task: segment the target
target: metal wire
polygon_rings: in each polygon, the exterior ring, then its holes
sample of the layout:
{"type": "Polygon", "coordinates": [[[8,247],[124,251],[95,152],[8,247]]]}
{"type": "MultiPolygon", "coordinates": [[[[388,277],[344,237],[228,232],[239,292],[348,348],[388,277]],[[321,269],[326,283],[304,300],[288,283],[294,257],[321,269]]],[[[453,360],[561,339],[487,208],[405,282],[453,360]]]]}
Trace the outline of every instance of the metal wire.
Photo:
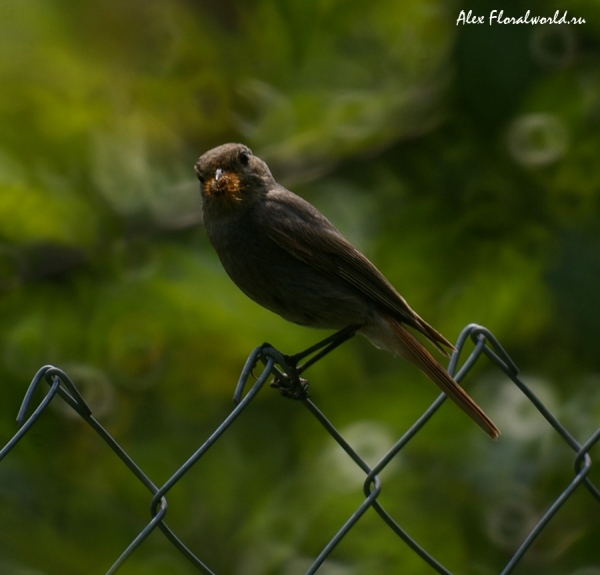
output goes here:
{"type": "MultiPolygon", "coordinates": [[[[331,538],[306,572],[309,575],[315,574],[334,549],[368,509],[372,508],[398,537],[439,574],[454,575],[405,531],[378,501],[382,485],[378,475],[418,433],[444,402],[446,396],[442,393],[383,457],[372,467],[365,462],[307,395],[307,383],[299,374],[356,333],[356,326],[349,327],[302,352],[292,356],[286,356],[268,344],[263,344],[251,352],[242,371],[234,393],[235,407],[209,437],[161,487],[156,486],[151,480],[97,420],[93,416],[81,394],[65,372],[54,366],[46,365],[36,373],[26,393],[17,417],[18,431],[0,451],[1,462],[39,419],[57,394],[96,432],[152,495],[150,503],[150,520],[109,569],[107,575],[115,574],[119,569],[151,533],[158,528],[173,545],[198,571],[207,575],[216,575],[195,553],[186,546],[165,522],[168,507],[166,495],[178,482],[218,440],[256,396],[268,379],[272,378],[271,386],[279,388],[282,394],[299,400],[341,447],[352,461],[365,473],[364,489],[365,499],[331,538]],[[47,393],[30,415],[34,393],[44,380],[49,386],[47,393]],[[264,367],[245,396],[243,390],[260,362],[264,367]],[[301,366],[296,364],[311,355],[301,366]]],[[[461,382],[483,354],[509,377],[574,452],[574,477],[553,502],[524,539],[499,575],[507,575],[512,572],[534,542],[564,503],[582,486],[600,503],[600,490],[588,477],[592,462],[589,452],[600,440],[600,427],[581,445],[520,378],[517,367],[493,335],[486,328],[472,323],[464,328],[459,337],[447,371],[461,382]],[[469,338],[474,342],[474,347],[457,371],[460,356],[469,338]]]]}

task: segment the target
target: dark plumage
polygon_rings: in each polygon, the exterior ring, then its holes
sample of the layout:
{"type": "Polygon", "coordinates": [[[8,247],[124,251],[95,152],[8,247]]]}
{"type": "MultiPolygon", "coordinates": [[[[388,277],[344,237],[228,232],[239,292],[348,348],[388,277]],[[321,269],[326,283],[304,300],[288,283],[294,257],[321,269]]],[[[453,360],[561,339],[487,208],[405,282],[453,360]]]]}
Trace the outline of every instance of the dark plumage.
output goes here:
{"type": "Polygon", "coordinates": [[[341,329],[350,325],[361,325],[359,331],[376,345],[411,361],[429,377],[494,439],[500,432],[483,412],[406,327],[412,328],[423,335],[445,355],[454,348],[450,342],[418,316],[375,266],[348,242],[316,208],[275,181],[267,165],[242,144],[225,144],[207,152],[198,159],[195,170],[201,183],[204,223],[208,236],[229,276],[243,292],[256,302],[291,322],[316,328],[341,329]]]}

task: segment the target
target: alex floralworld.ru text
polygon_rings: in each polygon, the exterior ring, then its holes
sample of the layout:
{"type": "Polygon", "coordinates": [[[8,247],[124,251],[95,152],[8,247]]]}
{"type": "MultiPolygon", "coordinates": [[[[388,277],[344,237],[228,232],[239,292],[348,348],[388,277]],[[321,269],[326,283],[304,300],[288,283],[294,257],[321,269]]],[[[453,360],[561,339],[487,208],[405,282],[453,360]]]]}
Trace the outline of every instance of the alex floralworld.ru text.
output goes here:
{"type": "MultiPolygon", "coordinates": [[[[520,17],[504,16],[504,10],[492,10],[489,15],[488,20],[490,26],[493,24],[585,24],[585,18],[569,18],[565,10],[561,17],[559,9],[555,13],[552,17],[532,16],[529,9],[526,14],[520,17]]],[[[457,20],[456,25],[463,24],[485,24],[485,16],[479,16],[473,15],[472,10],[467,11],[461,10],[457,20]]]]}

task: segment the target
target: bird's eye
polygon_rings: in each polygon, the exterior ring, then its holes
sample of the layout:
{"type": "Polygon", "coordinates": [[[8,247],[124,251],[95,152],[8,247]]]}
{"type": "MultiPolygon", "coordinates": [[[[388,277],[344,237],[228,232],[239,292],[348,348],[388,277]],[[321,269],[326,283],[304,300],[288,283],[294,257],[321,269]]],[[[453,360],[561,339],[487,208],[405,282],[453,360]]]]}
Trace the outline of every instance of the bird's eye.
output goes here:
{"type": "Polygon", "coordinates": [[[247,152],[245,151],[241,151],[238,157],[240,162],[243,164],[241,165],[247,166],[249,161],[249,156],[251,155],[247,152]]]}

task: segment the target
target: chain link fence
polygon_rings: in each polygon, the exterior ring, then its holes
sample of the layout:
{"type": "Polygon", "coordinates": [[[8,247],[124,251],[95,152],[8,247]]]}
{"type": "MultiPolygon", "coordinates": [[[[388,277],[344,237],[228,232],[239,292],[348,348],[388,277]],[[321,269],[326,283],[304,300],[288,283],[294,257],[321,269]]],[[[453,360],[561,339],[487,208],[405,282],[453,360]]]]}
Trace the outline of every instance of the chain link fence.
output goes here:
{"type": "MultiPolygon", "coordinates": [[[[115,574],[119,569],[152,532],[158,529],[199,572],[209,575],[217,575],[178,536],[165,522],[167,511],[167,494],[219,439],[256,396],[268,380],[285,395],[301,402],[343,449],[347,455],[365,474],[363,488],[365,498],[324,547],[304,575],[315,574],[341,540],[353,528],[368,509],[372,508],[397,536],[400,544],[408,545],[434,572],[445,575],[454,575],[405,531],[377,500],[382,488],[379,474],[401,452],[444,402],[446,396],[442,393],[381,459],[373,467],[367,464],[307,395],[307,382],[299,376],[306,369],[353,335],[357,329],[352,326],[293,356],[286,356],[267,343],[257,347],[249,356],[243,369],[234,394],[235,407],[204,443],[162,486],[157,486],[95,418],[75,385],[64,371],[54,366],[44,366],[37,372],[26,393],[17,417],[18,431],[0,451],[1,462],[35,424],[57,394],[89,425],[115,453],[151,494],[151,519],[108,570],[107,575],[115,574]],[[33,395],[43,381],[49,385],[49,389],[37,407],[32,406],[33,395]],[[251,379],[256,380],[244,394],[246,386],[251,379]],[[259,375],[254,374],[260,363],[263,367],[259,375]]],[[[590,451],[600,439],[600,427],[581,445],[520,378],[516,366],[493,335],[485,328],[472,324],[464,328],[456,344],[457,351],[452,356],[448,371],[459,383],[484,355],[513,382],[573,451],[574,477],[546,510],[526,536],[499,575],[511,573],[560,508],[577,490],[586,490],[600,511],[600,490],[588,477],[592,463],[590,451]],[[459,368],[458,363],[462,350],[470,338],[475,343],[474,348],[459,368]]]]}

